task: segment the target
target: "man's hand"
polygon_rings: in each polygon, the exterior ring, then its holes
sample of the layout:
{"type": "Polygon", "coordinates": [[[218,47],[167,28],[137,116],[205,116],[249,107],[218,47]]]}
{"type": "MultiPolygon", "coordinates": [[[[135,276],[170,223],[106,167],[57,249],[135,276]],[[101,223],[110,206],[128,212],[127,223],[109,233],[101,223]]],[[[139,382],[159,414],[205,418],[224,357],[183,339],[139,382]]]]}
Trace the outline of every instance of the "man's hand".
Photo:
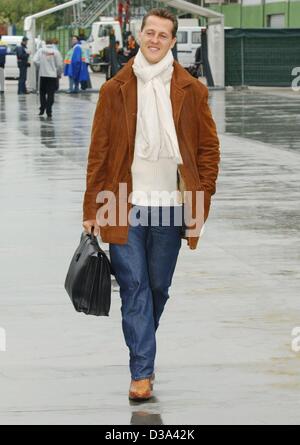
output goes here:
{"type": "Polygon", "coordinates": [[[98,236],[100,233],[100,228],[96,221],[97,220],[87,220],[83,222],[83,226],[86,232],[87,232],[91,235],[92,227],[94,227],[94,231],[93,232],[95,236],[98,236]]]}

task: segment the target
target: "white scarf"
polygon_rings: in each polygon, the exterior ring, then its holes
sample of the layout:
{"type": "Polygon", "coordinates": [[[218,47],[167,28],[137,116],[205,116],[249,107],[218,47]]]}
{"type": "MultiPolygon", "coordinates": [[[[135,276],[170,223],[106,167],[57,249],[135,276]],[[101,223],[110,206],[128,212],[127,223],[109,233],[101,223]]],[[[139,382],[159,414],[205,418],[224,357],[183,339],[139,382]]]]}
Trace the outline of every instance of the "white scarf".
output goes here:
{"type": "Polygon", "coordinates": [[[161,61],[155,64],[150,64],[139,49],[134,61],[133,69],[138,81],[138,102],[137,127],[135,145],[136,154],[140,157],[152,161],[156,161],[161,157],[172,158],[178,165],[183,163],[178,145],[178,141],[173,118],[171,100],[167,90],[167,86],[171,81],[173,70],[173,62],[174,60],[171,49],[161,61]]]}

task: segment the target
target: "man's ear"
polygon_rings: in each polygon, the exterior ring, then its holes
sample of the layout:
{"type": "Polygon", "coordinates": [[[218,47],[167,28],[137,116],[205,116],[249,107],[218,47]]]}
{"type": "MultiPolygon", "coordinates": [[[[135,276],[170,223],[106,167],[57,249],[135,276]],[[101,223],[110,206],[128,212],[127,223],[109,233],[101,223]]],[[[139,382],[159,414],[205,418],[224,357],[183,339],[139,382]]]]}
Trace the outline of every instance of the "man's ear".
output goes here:
{"type": "Polygon", "coordinates": [[[172,41],[171,48],[172,50],[175,45],[177,40],[177,39],[176,36],[172,41]]]}

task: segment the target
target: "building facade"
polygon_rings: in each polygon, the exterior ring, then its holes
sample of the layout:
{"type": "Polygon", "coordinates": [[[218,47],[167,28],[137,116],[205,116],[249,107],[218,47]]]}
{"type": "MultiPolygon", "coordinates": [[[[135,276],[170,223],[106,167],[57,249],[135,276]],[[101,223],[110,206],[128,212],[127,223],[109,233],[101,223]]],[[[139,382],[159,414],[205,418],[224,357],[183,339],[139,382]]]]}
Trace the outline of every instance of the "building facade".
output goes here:
{"type": "MultiPolygon", "coordinates": [[[[209,8],[213,9],[224,14],[225,18],[225,26],[237,28],[263,28],[267,27],[274,28],[300,28],[300,0],[210,0],[188,0],[194,3],[209,8]]],[[[151,0],[131,0],[131,8],[133,16],[141,16],[149,9],[158,5],[158,2],[151,0]]],[[[187,17],[188,15],[178,11],[178,15],[187,17]]],[[[203,19],[201,24],[204,24],[203,19]]]]}
{"type": "Polygon", "coordinates": [[[284,1],[280,0],[223,0],[219,1],[215,0],[205,0],[206,6],[215,10],[223,13],[225,17],[225,26],[237,28],[300,28],[300,0],[288,0],[284,1]]]}

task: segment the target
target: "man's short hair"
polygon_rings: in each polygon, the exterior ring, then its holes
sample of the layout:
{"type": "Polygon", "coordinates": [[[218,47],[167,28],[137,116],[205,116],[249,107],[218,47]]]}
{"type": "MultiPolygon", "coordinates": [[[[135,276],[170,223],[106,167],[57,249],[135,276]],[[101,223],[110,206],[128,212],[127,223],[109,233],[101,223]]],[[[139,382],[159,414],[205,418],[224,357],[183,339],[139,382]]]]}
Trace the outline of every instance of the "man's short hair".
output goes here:
{"type": "Polygon", "coordinates": [[[172,33],[173,38],[176,37],[177,32],[178,28],[178,21],[175,15],[168,10],[164,8],[152,8],[143,18],[142,24],[141,27],[141,31],[145,27],[147,18],[150,16],[154,16],[170,20],[173,24],[173,28],[172,33]]]}
{"type": "Polygon", "coordinates": [[[49,38],[46,39],[46,44],[48,45],[53,44],[53,39],[49,38]]]}

